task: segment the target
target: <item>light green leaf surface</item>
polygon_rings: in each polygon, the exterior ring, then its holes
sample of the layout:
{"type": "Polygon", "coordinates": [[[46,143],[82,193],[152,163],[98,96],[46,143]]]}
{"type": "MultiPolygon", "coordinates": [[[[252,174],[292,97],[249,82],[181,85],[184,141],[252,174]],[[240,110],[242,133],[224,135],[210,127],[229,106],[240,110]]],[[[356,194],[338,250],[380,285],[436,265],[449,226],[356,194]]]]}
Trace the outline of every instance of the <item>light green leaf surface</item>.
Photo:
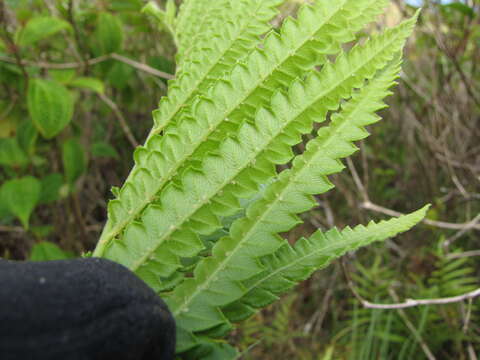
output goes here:
{"type": "Polygon", "coordinates": [[[24,28],[20,30],[16,37],[16,43],[20,46],[27,46],[32,45],[40,40],[44,39],[53,35],[63,30],[67,30],[72,29],[70,25],[67,21],[54,17],[44,16],[39,17],[35,17],[28,21],[24,28]]]}
{"type": "Polygon", "coordinates": [[[123,41],[123,25],[119,17],[112,14],[108,12],[102,12],[98,14],[97,24],[95,32],[95,37],[98,42],[99,50],[99,54],[108,54],[120,51],[122,49],[123,41]]]}
{"type": "Polygon", "coordinates": [[[96,92],[100,94],[103,94],[105,90],[105,86],[102,80],[98,79],[99,78],[87,77],[78,77],[68,82],[68,85],[75,87],[77,87],[87,89],[96,92]]]}
{"type": "Polygon", "coordinates": [[[26,154],[19,145],[16,138],[0,138],[0,165],[5,165],[13,167],[19,167],[23,166],[28,163],[28,158],[26,154]]]}
{"type": "Polygon", "coordinates": [[[67,259],[72,257],[72,255],[66,252],[61,249],[55,244],[51,242],[41,242],[34,245],[31,252],[29,259],[31,261],[41,261],[60,260],[67,259]]]}
{"type": "Polygon", "coordinates": [[[41,184],[39,180],[31,176],[27,176],[17,179],[8,180],[1,186],[0,190],[2,193],[2,198],[6,206],[10,212],[20,219],[22,224],[25,229],[29,229],[29,219],[31,214],[38,202],[41,190],[41,184]]]}
{"type": "Polygon", "coordinates": [[[87,159],[83,148],[81,144],[75,139],[71,138],[66,141],[62,144],[62,158],[66,181],[70,184],[73,184],[86,170],[87,163],[87,159]]]}
{"type": "Polygon", "coordinates": [[[60,133],[68,124],[72,120],[74,105],[73,98],[68,90],[62,85],[54,81],[36,78],[30,80],[28,89],[27,100],[28,111],[35,126],[41,135],[47,139],[51,139],[60,133]]]}

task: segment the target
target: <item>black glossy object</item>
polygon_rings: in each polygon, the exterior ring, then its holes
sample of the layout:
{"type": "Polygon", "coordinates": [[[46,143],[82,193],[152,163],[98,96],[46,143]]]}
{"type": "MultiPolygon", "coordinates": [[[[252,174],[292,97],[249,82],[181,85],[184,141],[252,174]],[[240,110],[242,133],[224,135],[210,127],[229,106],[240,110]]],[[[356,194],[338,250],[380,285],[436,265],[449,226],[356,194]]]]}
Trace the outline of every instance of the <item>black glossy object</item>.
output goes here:
{"type": "Polygon", "coordinates": [[[169,360],[174,359],[175,343],[175,322],[165,303],[141,280],[126,268],[109,260],[95,258],[64,260],[44,262],[17,262],[0,260],[0,360],[169,360]]]}

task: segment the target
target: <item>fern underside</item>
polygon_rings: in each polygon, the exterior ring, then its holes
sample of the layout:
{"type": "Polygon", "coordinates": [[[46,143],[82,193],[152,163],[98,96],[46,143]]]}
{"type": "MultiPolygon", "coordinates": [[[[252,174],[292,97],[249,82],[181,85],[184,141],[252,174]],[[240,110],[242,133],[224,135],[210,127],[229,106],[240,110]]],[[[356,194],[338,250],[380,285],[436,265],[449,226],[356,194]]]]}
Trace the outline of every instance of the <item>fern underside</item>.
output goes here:
{"type": "Polygon", "coordinates": [[[154,115],[154,125],[144,145],[134,152],[135,165],[125,183],[108,206],[109,217],[94,255],[106,257],[127,266],[165,298],[176,318],[179,327],[177,351],[189,358],[215,356],[219,358],[234,358],[235,351],[223,343],[211,340],[222,336],[232,328],[232,323],[248,317],[339,256],[375,241],[383,240],[409,229],[424,217],[426,208],[399,218],[341,230],[319,231],[290,245],[279,235],[302,223],[298,215],[318,206],[314,196],[334,188],[326,176],[343,171],[341,160],[357,151],[354,142],[369,136],[365,127],[381,119],[374,113],[386,106],[383,102],[399,73],[403,46],[415,23],[417,16],[370,38],[346,51],[342,46],[355,40],[357,32],[381,13],[388,0],[319,0],[301,7],[295,19],[287,18],[278,31],[270,30],[270,24],[283,0],[220,0],[216,2],[201,0],[187,0],[182,4],[174,26],[178,49],[176,78],[169,83],[168,96],[162,99],[154,115]],[[295,154],[291,149],[328,119],[328,123],[320,128],[303,153],[295,154]],[[208,243],[205,239],[223,228],[225,217],[237,216],[224,235],[208,243]],[[287,165],[287,169],[278,173],[278,165],[287,165]]]}

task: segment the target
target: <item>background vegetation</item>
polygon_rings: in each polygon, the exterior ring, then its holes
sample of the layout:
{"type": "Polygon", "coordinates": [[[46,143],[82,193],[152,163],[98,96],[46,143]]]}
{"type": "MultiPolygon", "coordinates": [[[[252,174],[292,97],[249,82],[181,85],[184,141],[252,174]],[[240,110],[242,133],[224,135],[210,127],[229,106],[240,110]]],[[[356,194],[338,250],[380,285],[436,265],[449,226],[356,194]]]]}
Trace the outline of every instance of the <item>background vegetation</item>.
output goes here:
{"type": "MultiPolygon", "coordinates": [[[[305,217],[305,225],[289,236],[293,239],[312,233],[314,229],[365,223],[370,219],[418,208],[427,203],[433,204],[427,220],[420,226],[396,239],[369,247],[338,261],[303,284],[296,293],[249,320],[239,328],[231,340],[245,352],[244,359],[298,358],[303,359],[476,359],[480,354],[479,302],[472,299],[449,304],[385,310],[366,308],[361,300],[382,304],[402,301],[407,298],[442,298],[466,293],[480,287],[479,235],[480,229],[480,4],[470,1],[442,5],[428,2],[408,47],[401,82],[383,115],[385,120],[373,129],[374,135],[361,145],[361,152],[347,163],[350,171],[333,178],[338,191],[318,197],[319,207],[305,217]]],[[[132,149],[142,142],[151,126],[151,112],[166,92],[167,80],[174,71],[175,48],[167,29],[158,28],[157,24],[140,11],[145,3],[141,0],[80,1],[44,0],[0,0],[0,257],[39,260],[76,256],[94,247],[105,220],[107,199],[111,198],[110,187],[121,185],[132,165],[132,149]]],[[[394,24],[413,13],[414,8],[395,0],[379,23],[394,24]]],[[[300,0],[291,0],[283,6],[283,15],[294,14],[300,0]]]]}

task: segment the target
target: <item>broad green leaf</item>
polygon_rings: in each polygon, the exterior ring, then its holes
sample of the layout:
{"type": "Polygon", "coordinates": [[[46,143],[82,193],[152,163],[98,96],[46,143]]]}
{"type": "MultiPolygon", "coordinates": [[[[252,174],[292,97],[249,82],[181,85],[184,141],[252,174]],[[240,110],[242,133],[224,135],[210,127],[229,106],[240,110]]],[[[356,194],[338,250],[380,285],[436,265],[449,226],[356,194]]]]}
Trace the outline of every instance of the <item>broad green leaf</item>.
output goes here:
{"type": "Polygon", "coordinates": [[[62,85],[54,81],[41,79],[30,79],[27,97],[27,104],[30,116],[35,126],[42,136],[47,139],[51,139],[60,133],[68,124],[72,118],[74,106],[73,98],[68,90],[62,85]]]}
{"type": "Polygon", "coordinates": [[[41,179],[41,193],[39,199],[39,204],[46,204],[54,202],[60,198],[60,190],[63,184],[63,176],[58,173],[52,173],[41,179]]]}
{"type": "Polygon", "coordinates": [[[31,214],[38,202],[41,190],[41,184],[39,180],[31,176],[26,176],[22,178],[10,180],[4,183],[1,188],[2,196],[9,211],[17,217],[19,218],[24,228],[29,229],[29,219],[31,214]]]}
{"type": "Polygon", "coordinates": [[[199,359],[206,360],[232,360],[237,359],[239,355],[236,349],[224,342],[217,341],[215,342],[205,342],[201,343],[197,346],[191,350],[181,355],[186,360],[195,360],[199,359]]]}
{"type": "Polygon", "coordinates": [[[35,127],[30,119],[25,119],[19,126],[17,130],[17,135],[16,135],[18,143],[23,150],[26,154],[30,155],[34,154],[36,142],[38,137],[38,133],[35,127]]]}
{"type": "Polygon", "coordinates": [[[86,170],[87,161],[84,150],[81,144],[75,139],[71,138],[64,142],[62,146],[62,157],[63,165],[65,173],[65,178],[69,184],[73,184],[86,170]]]}
{"type": "Polygon", "coordinates": [[[0,220],[2,220],[8,217],[11,217],[12,215],[6,202],[6,200],[4,196],[0,186],[0,220]]]}
{"type": "Polygon", "coordinates": [[[116,151],[114,147],[109,144],[105,142],[97,142],[91,145],[91,152],[94,157],[109,157],[117,159],[119,158],[118,152],[116,151]]]}
{"type": "Polygon", "coordinates": [[[134,71],[132,67],[120,62],[115,62],[109,71],[106,77],[106,81],[112,86],[119,90],[122,90],[126,88],[131,78],[134,73],[134,71]]]}
{"type": "Polygon", "coordinates": [[[29,259],[31,261],[41,261],[58,260],[67,259],[72,257],[72,255],[62,250],[58,246],[51,242],[41,242],[34,245],[31,251],[29,259]]]}
{"type": "Polygon", "coordinates": [[[123,37],[123,26],[121,21],[118,16],[114,16],[114,15],[108,12],[101,12],[98,16],[97,27],[95,32],[95,36],[98,42],[100,53],[105,54],[113,53],[120,51],[122,47],[123,37]]]}
{"type": "Polygon", "coordinates": [[[74,79],[77,71],[76,69],[50,69],[49,72],[49,76],[54,80],[60,83],[64,84],[74,79]]]}
{"type": "Polygon", "coordinates": [[[23,46],[27,46],[31,45],[40,40],[44,39],[57,33],[63,30],[72,28],[67,21],[54,17],[43,16],[45,17],[36,17],[27,22],[25,26],[17,35],[16,41],[18,45],[23,46]]]}
{"type": "Polygon", "coordinates": [[[105,89],[104,82],[99,79],[91,77],[79,77],[72,80],[68,83],[68,85],[76,87],[83,88],[102,94],[104,93],[105,89]]]}
{"type": "Polygon", "coordinates": [[[5,165],[13,167],[19,167],[23,166],[28,163],[28,159],[24,151],[20,147],[18,143],[16,138],[6,138],[4,139],[0,139],[0,165],[5,165]]]}

